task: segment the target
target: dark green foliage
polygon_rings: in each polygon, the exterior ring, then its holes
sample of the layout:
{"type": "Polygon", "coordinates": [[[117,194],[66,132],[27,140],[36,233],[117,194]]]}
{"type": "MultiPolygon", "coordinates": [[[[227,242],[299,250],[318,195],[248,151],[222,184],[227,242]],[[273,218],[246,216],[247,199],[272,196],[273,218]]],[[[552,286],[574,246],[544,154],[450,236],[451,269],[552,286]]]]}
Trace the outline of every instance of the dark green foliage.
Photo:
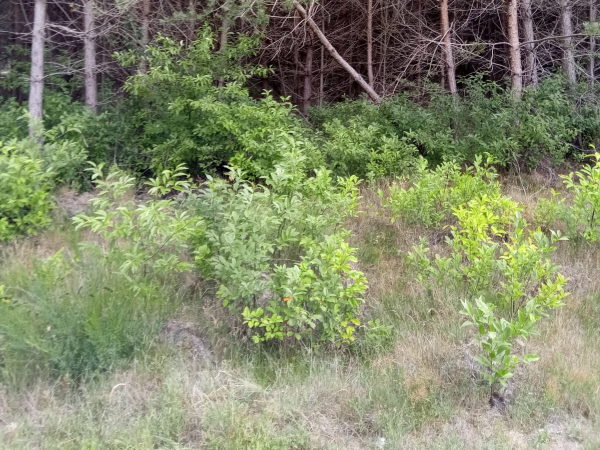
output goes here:
{"type": "MultiPolygon", "coordinates": [[[[68,184],[79,189],[86,189],[92,187],[89,178],[84,169],[87,160],[97,161],[132,162],[137,155],[126,146],[133,140],[128,135],[129,130],[125,116],[118,107],[112,107],[102,114],[94,115],[81,103],[72,101],[68,95],[48,89],[45,96],[44,139],[40,149],[35,155],[42,160],[42,170],[53,173],[51,179],[55,185],[68,184]]],[[[0,136],[4,139],[26,140],[28,132],[28,125],[26,105],[9,99],[0,104],[0,136]]],[[[24,141],[22,146],[35,147],[31,142],[24,141]]]]}
{"type": "MultiPolygon", "coordinates": [[[[525,90],[522,102],[514,101],[511,92],[497,83],[481,81],[481,76],[463,79],[461,96],[454,97],[432,86],[418,101],[404,94],[388,99],[378,106],[364,100],[348,101],[311,109],[312,128],[296,115],[292,104],[267,92],[256,99],[247,87],[252,78],[265,76],[270,70],[243,63],[245,58],[252,55],[257,47],[256,39],[238,34],[224,53],[214,51],[215,34],[204,28],[196,41],[188,45],[161,37],[146,52],[147,71],[130,76],[125,86],[128,95],[112,105],[105,105],[103,114],[91,115],[81,103],[71,101],[68,86],[58,84],[56,89],[45,89],[45,166],[52,167],[57,184],[68,183],[80,188],[91,186],[80,167],[86,159],[98,162],[109,161],[145,174],[185,164],[194,175],[219,171],[226,165],[243,169],[249,177],[257,179],[267,175],[287,151],[299,151],[306,156],[308,168],[326,166],[336,175],[374,179],[387,176],[405,175],[413,170],[418,153],[434,165],[450,160],[460,163],[473,161],[477,155],[488,153],[503,167],[534,168],[540,164],[556,163],[600,140],[600,110],[594,89],[582,84],[569,90],[560,77],[548,78],[536,89],[525,90]]],[[[0,133],[6,137],[22,139],[27,135],[26,107],[12,100],[4,100],[0,114],[0,133]]],[[[140,58],[133,53],[121,53],[120,61],[134,66],[140,58]]]]}
{"type": "Polygon", "coordinates": [[[392,175],[402,175],[414,163],[417,150],[415,146],[386,131],[386,127],[379,124],[370,124],[359,117],[354,117],[345,124],[337,118],[324,124],[324,139],[321,146],[328,165],[336,174],[346,176],[355,175],[372,179],[392,175]]]}
{"type": "Polygon", "coordinates": [[[20,234],[28,234],[36,231],[49,223],[52,204],[49,194],[51,179],[48,173],[44,173],[42,161],[30,155],[33,144],[27,141],[12,141],[6,144],[0,143],[0,241],[10,239],[20,234]]]}
{"type": "MultiPolygon", "coordinates": [[[[85,170],[85,162],[89,160],[97,163],[108,162],[134,167],[141,172],[148,168],[149,160],[145,158],[137,141],[138,137],[131,121],[131,112],[126,104],[108,105],[101,114],[94,115],[81,103],[71,101],[68,95],[49,91],[45,98],[44,141],[42,156],[48,167],[52,167],[57,184],[71,184],[78,188],[91,188],[91,183],[85,170]]],[[[26,134],[26,121],[24,130],[26,134]]]]}
{"type": "Polygon", "coordinates": [[[0,99],[0,139],[4,140],[15,139],[21,139],[27,137],[27,113],[26,106],[19,103],[12,98],[9,98],[4,100],[0,99]]]}
{"type": "MultiPolygon", "coordinates": [[[[455,143],[450,126],[436,115],[437,108],[444,109],[440,103],[433,100],[427,108],[416,103],[404,95],[398,95],[385,101],[382,105],[376,106],[364,100],[348,101],[321,108],[315,108],[312,112],[312,119],[317,129],[323,130],[325,138],[334,140],[342,134],[330,132],[344,127],[348,130],[354,130],[359,122],[369,136],[365,140],[371,150],[381,146],[383,138],[403,143],[405,157],[418,152],[436,163],[446,159],[443,154],[453,158],[455,143]],[[379,135],[375,136],[375,130],[379,135]]],[[[369,150],[363,150],[367,155],[362,157],[362,161],[354,164],[365,167],[368,160],[369,150]]],[[[445,94],[435,93],[440,101],[446,102],[449,97],[445,94]]],[[[337,154],[331,154],[329,158],[337,160],[337,154]]],[[[387,175],[399,174],[391,172],[387,175]]],[[[336,144],[329,144],[331,148],[336,144]]]]}
{"type": "MultiPolygon", "coordinates": [[[[324,146],[326,155],[331,165],[344,173],[362,173],[379,149],[385,149],[390,141],[399,143],[392,152],[396,155],[396,161],[403,160],[410,164],[410,157],[415,148],[432,163],[437,164],[443,161],[472,162],[477,155],[489,154],[504,167],[515,165],[531,169],[542,163],[555,163],[563,161],[568,154],[586,147],[600,138],[600,110],[592,91],[583,85],[570,92],[560,77],[549,78],[535,90],[526,90],[522,102],[515,102],[509,90],[495,83],[481,81],[479,77],[463,80],[465,94],[455,98],[435,88],[430,89],[426,105],[419,104],[402,95],[389,99],[378,107],[363,101],[352,101],[313,110],[312,119],[318,129],[322,130],[327,140],[324,146]]],[[[387,163],[388,175],[399,172],[387,163]]],[[[379,171],[374,171],[379,175],[387,175],[379,171]]]]}
{"type": "Polygon", "coordinates": [[[307,154],[314,154],[312,143],[301,137],[306,133],[299,119],[292,114],[292,105],[286,102],[277,102],[268,93],[259,99],[253,99],[243,84],[252,76],[265,74],[267,70],[239,64],[239,60],[253,51],[255,40],[240,35],[224,56],[213,52],[214,35],[205,28],[198,39],[190,47],[162,37],[148,52],[148,72],[130,77],[125,89],[131,94],[129,122],[132,130],[137,130],[138,145],[146,150],[150,156],[153,169],[171,168],[184,162],[195,174],[219,168],[230,161],[255,176],[266,175],[286,149],[300,147],[307,154]],[[219,86],[218,79],[223,79],[223,86],[219,86]]]}

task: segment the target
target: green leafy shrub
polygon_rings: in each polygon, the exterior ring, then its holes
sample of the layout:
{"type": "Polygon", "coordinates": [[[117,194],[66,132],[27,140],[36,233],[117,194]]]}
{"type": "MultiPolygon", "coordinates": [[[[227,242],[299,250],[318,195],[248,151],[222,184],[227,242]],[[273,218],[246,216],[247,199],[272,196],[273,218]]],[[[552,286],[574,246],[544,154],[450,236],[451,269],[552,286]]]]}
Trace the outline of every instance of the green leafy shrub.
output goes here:
{"type": "Polygon", "coordinates": [[[245,322],[251,330],[259,330],[253,337],[255,342],[292,337],[299,339],[314,331],[321,340],[335,342],[348,342],[354,340],[354,333],[360,322],[357,316],[359,307],[362,302],[362,294],[366,288],[366,281],[362,273],[352,268],[352,263],[356,262],[354,251],[344,240],[344,234],[333,234],[325,237],[323,242],[300,242],[306,254],[300,256],[300,261],[292,266],[274,265],[269,285],[269,298],[266,305],[253,308],[246,306],[242,313],[245,322]]]}
{"type": "Polygon", "coordinates": [[[392,175],[400,175],[406,172],[414,162],[417,151],[416,147],[401,140],[396,135],[387,135],[384,128],[377,124],[366,124],[363,119],[354,118],[345,124],[336,119],[323,125],[324,139],[321,147],[328,165],[334,173],[344,176],[355,175],[362,177],[375,178],[392,175]]]}
{"type": "MultiPolygon", "coordinates": [[[[86,106],[79,102],[72,101],[69,95],[48,88],[45,93],[44,110],[44,137],[43,144],[35,156],[43,161],[43,169],[52,172],[53,183],[57,185],[68,184],[79,189],[86,189],[91,187],[89,176],[85,171],[85,163],[89,160],[99,163],[111,160],[115,163],[132,165],[133,160],[138,169],[144,162],[136,145],[135,130],[131,129],[120,107],[105,106],[106,112],[99,114],[92,114],[86,106]]],[[[0,120],[0,135],[6,140],[26,140],[28,135],[27,105],[11,100],[7,100],[1,103],[0,120]]],[[[28,144],[33,150],[34,145],[28,144]]]]}
{"type": "Polygon", "coordinates": [[[426,243],[420,243],[409,257],[410,262],[419,269],[421,282],[430,285],[451,286],[465,297],[463,301],[464,314],[469,318],[465,324],[474,326],[483,352],[476,360],[485,368],[484,376],[493,390],[506,383],[512,376],[519,361],[530,362],[537,358],[533,355],[517,356],[514,346],[535,332],[535,324],[548,314],[551,309],[560,307],[565,296],[564,288],[566,281],[548,257],[554,250],[553,243],[562,238],[554,232],[549,238],[539,230],[529,231],[516,202],[497,194],[493,196],[483,196],[455,209],[458,224],[452,227],[452,236],[449,240],[450,256],[430,258],[426,243]]]}
{"type": "Polygon", "coordinates": [[[50,177],[43,169],[42,161],[28,155],[27,147],[28,141],[12,141],[7,143],[0,143],[0,241],[10,239],[20,234],[32,233],[46,226],[50,221],[50,212],[52,208],[52,203],[49,192],[51,186],[50,177]]]}
{"type": "Polygon", "coordinates": [[[478,154],[487,153],[493,156],[502,166],[517,165],[529,168],[535,167],[543,160],[554,162],[562,161],[571,148],[578,131],[573,122],[572,105],[566,93],[566,85],[561,78],[548,79],[536,89],[526,90],[522,101],[515,102],[509,89],[490,82],[481,82],[477,77],[465,80],[465,96],[450,106],[446,100],[446,109],[435,108],[436,112],[452,129],[457,142],[454,148],[455,158],[468,161],[478,154]]]}
{"type": "Polygon", "coordinates": [[[73,119],[74,115],[44,133],[45,141],[41,155],[47,169],[52,172],[54,183],[58,185],[65,184],[77,185],[82,187],[86,184],[87,178],[84,170],[86,161],[88,160],[88,154],[83,144],[84,139],[83,135],[83,131],[73,119]]]}
{"type": "Polygon", "coordinates": [[[545,225],[549,227],[562,226],[566,235],[572,239],[584,239],[590,242],[597,242],[600,238],[600,221],[598,216],[600,212],[600,152],[593,155],[595,164],[584,165],[580,170],[562,177],[566,188],[570,195],[568,199],[560,196],[554,191],[552,198],[540,200],[536,213],[537,218],[545,225]]]}
{"type": "Polygon", "coordinates": [[[415,167],[413,176],[400,178],[400,183],[391,184],[387,195],[380,191],[384,206],[390,210],[394,219],[402,219],[409,223],[420,224],[430,227],[437,226],[451,218],[453,209],[467,203],[471,200],[480,196],[500,193],[500,184],[496,181],[497,175],[491,166],[492,161],[490,157],[484,162],[480,156],[475,159],[475,164],[463,171],[458,164],[451,162],[444,163],[431,170],[427,161],[423,157],[415,167]]]}
{"type": "Polygon", "coordinates": [[[205,28],[196,41],[189,46],[161,37],[147,52],[148,72],[130,77],[125,88],[131,95],[129,108],[133,131],[137,129],[139,145],[149,151],[154,169],[172,168],[181,163],[186,164],[194,174],[212,170],[228,163],[244,168],[250,175],[258,177],[269,172],[288,146],[303,148],[308,155],[315,152],[299,119],[292,114],[292,105],[287,102],[276,102],[269,93],[255,100],[243,86],[251,76],[267,74],[266,69],[239,64],[239,60],[253,52],[256,44],[253,39],[240,34],[224,54],[214,53],[214,34],[205,28]],[[220,87],[217,82],[221,78],[226,82],[220,87]]]}
{"type": "MultiPolygon", "coordinates": [[[[428,102],[422,112],[413,112],[414,107],[396,107],[401,121],[408,114],[414,115],[413,126],[408,135],[413,137],[415,143],[429,160],[436,163],[451,160],[462,162],[473,161],[476,155],[490,154],[496,162],[505,167],[517,165],[529,169],[534,168],[542,162],[561,162],[574,147],[575,139],[581,132],[582,122],[577,102],[569,96],[566,84],[560,77],[548,78],[535,89],[526,89],[522,101],[515,102],[510,89],[493,82],[482,81],[480,75],[461,80],[463,85],[463,95],[455,97],[441,91],[437,87],[430,90],[428,102]]],[[[588,114],[588,122],[600,122],[600,114],[588,114]]]]}
{"type": "Polygon", "coordinates": [[[150,275],[161,278],[179,272],[193,270],[190,255],[193,246],[197,263],[206,276],[217,283],[217,297],[244,321],[256,342],[290,337],[301,338],[315,335],[321,340],[336,342],[354,340],[354,331],[360,324],[357,315],[366,283],[363,274],[352,267],[354,252],[343,239],[347,233],[340,229],[341,221],[355,210],[357,202],[357,178],[332,180],[329,171],[318,170],[314,177],[307,178],[304,171],[304,155],[292,152],[265,180],[265,186],[257,186],[243,179],[240,169],[232,170],[229,180],[210,177],[203,188],[196,193],[192,191],[183,165],[174,170],[165,170],[156,178],[149,181],[151,195],[166,196],[177,190],[187,198],[184,209],[176,196],[137,204],[126,195],[134,187],[134,179],[117,170],[104,177],[101,166],[92,166],[92,177],[100,194],[92,202],[92,213],[77,216],[74,220],[78,227],[88,228],[103,237],[100,249],[108,262],[118,259],[120,274],[131,280],[144,279],[150,275]]]}
{"type": "MultiPolygon", "coordinates": [[[[568,114],[569,119],[573,125],[578,131],[577,140],[577,148],[585,155],[589,147],[596,147],[600,146],[600,86],[596,83],[592,85],[586,82],[582,82],[572,87],[567,92],[570,109],[563,114],[568,114]]],[[[576,152],[574,156],[578,156],[581,154],[576,152]]]]}
{"type": "Polygon", "coordinates": [[[421,104],[405,95],[398,95],[388,100],[381,105],[381,113],[391,128],[402,139],[416,147],[421,155],[425,157],[433,166],[449,160],[460,162],[466,160],[459,155],[457,135],[453,131],[454,123],[449,116],[449,109],[455,105],[456,99],[454,99],[445,92],[440,91],[438,87],[430,86],[429,91],[430,98],[428,104],[421,104]]]}
{"type": "Polygon", "coordinates": [[[316,337],[320,341],[345,342],[354,340],[354,330],[359,326],[358,311],[366,285],[365,275],[352,267],[355,252],[344,240],[346,233],[340,227],[343,219],[353,214],[357,205],[357,178],[332,180],[330,171],[320,169],[311,177],[307,177],[302,169],[304,156],[297,152],[288,155],[265,180],[265,186],[257,186],[244,179],[242,171],[232,170],[229,181],[211,177],[193,202],[195,211],[203,218],[206,225],[206,235],[198,242],[197,259],[205,275],[216,282],[218,298],[231,310],[242,318],[255,342],[275,339],[316,337]]]}
{"type": "Polygon", "coordinates": [[[26,106],[19,103],[13,99],[0,99],[0,138],[4,140],[19,139],[23,139],[27,137],[27,130],[28,122],[26,106]]]}
{"type": "Polygon", "coordinates": [[[374,154],[378,154],[383,136],[403,144],[404,150],[416,148],[433,166],[446,161],[471,162],[479,155],[489,154],[503,167],[515,166],[531,169],[542,163],[557,163],[573,152],[597,141],[600,137],[600,111],[593,88],[581,85],[573,92],[559,76],[546,79],[537,89],[526,89],[522,101],[515,102],[510,90],[497,83],[484,81],[477,76],[461,80],[462,95],[453,97],[436,86],[429,86],[424,97],[415,101],[405,95],[398,95],[376,106],[363,101],[348,101],[332,106],[316,108],[312,111],[311,118],[317,129],[334,142],[328,152],[334,170],[340,169],[346,174],[356,173],[365,177],[365,169],[374,154]],[[341,163],[336,158],[337,154],[341,155],[341,163]]]}
{"type": "Polygon", "coordinates": [[[170,275],[174,273],[190,271],[194,265],[188,258],[191,252],[189,241],[204,230],[201,220],[178,207],[180,202],[174,197],[162,199],[157,198],[173,192],[190,192],[190,185],[184,165],[172,170],[164,170],[157,178],[151,179],[146,184],[150,186],[148,193],[155,197],[145,202],[136,202],[132,195],[135,179],[119,169],[114,169],[105,176],[103,172],[103,165],[92,165],[90,170],[98,195],[91,200],[92,213],[77,215],[73,220],[78,229],[87,228],[102,237],[101,249],[106,260],[117,259],[121,261],[120,272],[129,277],[136,275],[170,275]]]}
{"type": "Polygon", "coordinates": [[[66,95],[51,91],[45,98],[45,112],[44,121],[45,129],[43,150],[40,155],[47,166],[52,168],[56,184],[69,184],[78,189],[87,189],[91,187],[89,173],[84,170],[87,160],[97,163],[112,163],[141,173],[148,170],[150,159],[144,152],[140,142],[140,130],[131,117],[135,117],[129,100],[104,105],[100,114],[94,114],[82,103],[70,100],[66,95]]]}

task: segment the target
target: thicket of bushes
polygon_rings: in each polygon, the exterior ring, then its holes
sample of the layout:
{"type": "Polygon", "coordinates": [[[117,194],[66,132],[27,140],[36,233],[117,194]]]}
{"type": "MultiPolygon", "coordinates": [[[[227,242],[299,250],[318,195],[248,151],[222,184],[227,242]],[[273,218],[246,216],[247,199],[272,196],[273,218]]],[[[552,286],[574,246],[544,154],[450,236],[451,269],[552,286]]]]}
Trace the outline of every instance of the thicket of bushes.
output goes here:
{"type": "Polygon", "coordinates": [[[52,201],[49,191],[51,184],[51,175],[44,170],[43,163],[27,146],[27,141],[12,141],[5,143],[0,142],[0,241],[8,240],[19,234],[33,233],[47,225],[50,221],[50,211],[52,207],[52,201]]]}
{"type": "Polygon", "coordinates": [[[573,199],[549,201],[539,207],[546,220],[544,231],[524,222],[519,205],[502,195],[495,167],[533,168],[540,163],[559,163],[600,139],[600,112],[589,96],[567,90],[560,78],[551,78],[517,102],[498,84],[468,79],[464,95],[456,98],[432,89],[420,104],[402,95],[376,106],[359,100],[314,109],[307,124],[287,101],[277,101],[267,93],[252,95],[245,84],[265,70],[236,64],[253,44],[242,37],[222,55],[212,53],[213,36],[206,29],[191,47],[163,38],[148,52],[148,71],[131,77],[125,88],[129,96],[119,105],[96,117],[58,92],[47,97],[44,143],[40,145],[26,139],[22,105],[5,101],[0,128],[12,140],[1,148],[0,240],[36,231],[50,222],[51,190],[62,184],[96,189],[90,211],[74,218],[76,226],[97,235],[89,243],[3,274],[0,310],[0,365],[7,379],[33,368],[55,374],[77,376],[102,370],[145,349],[174,305],[169,299],[177,273],[207,280],[215,287],[215,296],[230,313],[231,325],[257,341],[349,343],[370,328],[360,322],[367,281],[356,265],[355,250],[349,246],[344,221],[357,213],[359,178],[398,177],[396,183],[380,195],[394,218],[426,227],[451,226],[446,255],[430,258],[426,241],[409,256],[424,284],[441,283],[464,294],[463,312],[476,329],[482,350],[479,359],[492,386],[506,382],[518,362],[536,359],[531,355],[520,355],[516,344],[534,331],[536,322],[562,303],[565,281],[548,259],[560,235],[549,229],[564,228],[567,236],[598,240],[598,161],[565,179],[573,199]],[[143,201],[134,194],[141,186],[147,196],[143,201]],[[89,171],[83,170],[87,160],[95,161],[89,171]],[[200,174],[205,182],[191,181],[200,174]]]}
{"type": "Polygon", "coordinates": [[[136,179],[113,167],[108,173],[102,164],[90,168],[97,193],[89,211],[73,218],[76,227],[94,233],[96,237],[46,259],[34,260],[31,267],[8,267],[0,277],[2,300],[0,304],[0,365],[6,378],[18,379],[17,374],[43,373],[77,377],[105,369],[148,348],[166,317],[176,306],[173,297],[181,273],[198,278],[198,270],[216,286],[216,297],[231,313],[231,327],[239,326],[257,342],[272,340],[300,340],[340,344],[353,341],[360,326],[359,310],[367,284],[364,275],[351,265],[355,262],[354,251],[347,243],[342,220],[355,213],[357,198],[357,178],[335,180],[325,168],[308,177],[302,153],[290,153],[276,166],[263,185],[256,185],[237,170],[230,172],[229,179],[211,178],[201,186],[193,186],[183,165],[174,170],[166,169],[146,182],[150,199],[140,201],[135,198],[136,179]]]}
{"type": "MultiPolygon", "coordinates": [[[[416,102],[402,94],[386,101],[379,107],[364,101],[349,101],[313,110],[311,114],[315,125],[331,143],[325,145],[325,155],[330,165],[365,177],[368,173],[365,169],[374,152],[384,155],[388,139],[402,144],[394,154],[393,161],[403,161],[416,153],[415,149],[431,163],[438,164],[445,161],[472,162],[477,155],[489,154],[503,167],[516,166],[532,170],[541,163],[554,164],[562,162],[567,156],[575,156],[587,150],[600,139],[600,106],[595,95],[584,85],[570,91],[562,78],[557,76],[546,80],[536,89],[527,89],[521,102],[515,102],[510,91],[497,83],[484,81],[479,78],[465,80],[464,94],[455,98],[435,88],[431,88],[426,98],[416,102]],[[336,141],[345,146],[340,150],[336,141]]],[[[393,172],[374,171],[375,175],[399,174],[397,167],[406,168],[406,164],[386,164],[393,172]]]]}
{"type": "MultiPolygon", "coordinates": [[[[82,105],[70,101],[67,87],[48,92],[45,101],[45,152],[55,170],[57,179],[84,187],[86,180],[80,177],[82,164],[87,159],[97,162],[110,161],[145,175],[184,163],[194,175],[222,172],[225,165],[241,168],[256,179],[267,174],[287,151],[301,150],[312,168],[326,165],[336,176],[356,175],[363,179],[406,174],[413,168],[417,156],[424,156],[433,166],[445,161],[470,164],[477,155],[490,154],[500,166],[533,169],[541,163],[555,164],[584,153],[600,141],[600,109],[598,88],[584,84],[570,89],[559,75],[548,79],[535,89],[526,89],[522,101],[516,102],[509,90],[497,83],[474,77],[463,80],[461,96],[454,97],[433,86],[417,99],[405,94],[388,99],[378,106],[361,99],[313,108],[307,120],[301,118],[288,101],[248,89],[250,80],[265,74],[267,69],[241,63],[244,55],[251,54],[256,43],[248,37],[238,36],[225,53],[213,52],[214,34],[205,29],[190,47],[163,37],[147,53],[147,72],[132,75],[124,87],[127,95],[116,104],[106,106],[102,114],[95,116],[88,113],[82,105]]],[[[26,138],[25,106],[9,99],[2,102],[0,117],[0,134],[3,140],[26,138]]],[[[120,61],[127,66],[137,64],[134,54],[121,54],[120,61]]]]}

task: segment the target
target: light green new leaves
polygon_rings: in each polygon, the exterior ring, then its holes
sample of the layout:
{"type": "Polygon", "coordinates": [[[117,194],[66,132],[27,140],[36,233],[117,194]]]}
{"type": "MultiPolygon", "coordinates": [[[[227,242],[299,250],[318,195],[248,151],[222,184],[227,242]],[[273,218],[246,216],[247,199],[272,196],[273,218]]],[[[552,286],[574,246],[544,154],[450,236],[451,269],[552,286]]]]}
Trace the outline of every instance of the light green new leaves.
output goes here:
{"type": "Polygon", "coordinates": [[[589,242],[596,242],[600,240],[600,222],[599,218],[600,212],[600,153],[596,153],[591,157],[595,160],[594,164],[584,165],[580,170],[561,177],[572,198],[561,198],[555,191],[551,199],[541,199],[536,212],[536,216],[545,226],[562,227],[567,236],[572,239],[583,239],[589,242]]]}
{"type": "MultiPolygon", "coordinates": [[[[106,258],[119,258],[122,262],[120,268],[123,274],[129,276],[150,270],[164,274],[189,271],[194,267],[188,256],[191,251],[189,241],[204,230],[202,220],[181,209],[175,207],[177,203],[177,199],[153,199],[146,202],[136,202],[132,195],[136,179],[117,169],[112,170],[104,177],[102,165],[93,165],[90,169],[98,194],[91,202],[92,214],[79,214],[73,220],[77,228],[87,228],[101,236],[104,240],[103,248],[106,258]]],[[[180,165],[174,171],[166,170],[147,183],[151,187],[148,192],[152,195],[164,195],[171,192],[189,192],[190,186],[185,167],[180,165]]]]}
{"type": "Polygon", "coordinates": [[[452,227],[452,237],[447,240],[451,251],[451,256],[430,258],[426,242],[421,242],[408,257],[409,262],[419,270],[421,283],[451,285],[458,291],[466,293],[466,299],[462,302],[464,315],[468,318],[464,325],[475,327],[482,352],[476,359],[485,368],[484,377],[493,388],[504,384],[512,377],[519,362],[532,362],[538,358],[534,355],[518,355],[514,348],[515,344],[521,343],[534,332],[536,323],[552,310],[561,306],[566,294],[564,290],[566,280],[548,258],[554,250],[554,242],[564,239],[559,233],[552,232],[549,237],[539,230],[531,231],[522,216],[520,205],[496,192],[491,195],[483,195],[453,209],[458,224],[452,227]]]}
{"type": "Polygon", "coordinates": [[[434,169],[430,169],[426,160],[421,158],[415,168],[415,174],[411,177],[403,177],[400,184],[393,184],[390,188],[387,197],[380,191],[384,206],[390,210],[394,220],[401,219],[413,224],[419,224],[429,227],[438,226],[452,217],[453,209],[462,205],[482,195],[500,195],[500,184],[496,182],[497,174],[490,166],[494,161],[488,156],[484,162],[483,157],[478,156],[473,166],[463,171],[457,163],[449,162],[443,164],[434,169]],[[405,183],[409,183],[408,187],[402,187],[405,183]]]}
{"type": "Polygon", "coordinates": [[[290,152],[264,180],[265,186],[256,185],[246,180],[241,170],[231,170],[228,180],[209,178],[203,190],[191,202],[206,224],[206,233],[197,246],[197,261],[205,276],[217,282],[217,296],[225,306],[242,317],[255,342],[277,339],[314,337],[319,340],[339,343],[353,340],[356,327],[360,324],[357,317],[366,283],[364,275],[352,267],[355,261],[354,250],[345,241],[347,233],[341,229],[342,220],[355,213],[358,200],[358,180],[354,177],[334,180],[328,170],[317,170],[311,178],[303,172],[303,155],[298,152],[290,152]]]}

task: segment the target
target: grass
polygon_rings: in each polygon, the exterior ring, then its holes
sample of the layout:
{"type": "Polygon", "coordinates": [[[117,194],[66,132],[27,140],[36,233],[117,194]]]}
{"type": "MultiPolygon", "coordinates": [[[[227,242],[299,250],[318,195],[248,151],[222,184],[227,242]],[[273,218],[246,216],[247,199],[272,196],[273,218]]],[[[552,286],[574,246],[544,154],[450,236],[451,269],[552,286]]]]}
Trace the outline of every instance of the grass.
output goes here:
{"type": "MultiPolygon", "coordinates": [[[[292,449],[437,448],[441,449],[486,448],[600,448],[600,353],[596,350],[600,329],[600,254],[598,246],[563,243],[553,257],[570,280],[567,305],[547,319],[527,347],[541,355],[540,361],[519,369],[512,383],[508,407],[502,414],[488,405],[488,389],[481,383],[478,366],[472,359],[478,348],[469,331],[460,327],[462,319],[458,312],[460,294],[446,290],[424,291],[414,280],[415,276],[402,257],[426,233],[440,234],[399,223],[391,224],[372,189],[364,188],[362,214],[350,224],[361,265],[371,283],[363,313],[365,320],[376,319],[393,330],[390,337],[368,336],[349,349],[257,347],[228,333],[224,315],[207,290],[179,282],[161,285],[160,296],[169,296],[169,309],[154,316],[159,324],[174,316],[192,324],[215,358],[213,363],[194,356],[185,345],[178,346],[161,338],[160,325],[143,330],[144,342],[128,355],[118,359],[91,378],[74,379],[35,371],[27,384],[8,380],[0,390],[0,448],[127,448],[292,449]]],[[[78,241],[89,239],[66,228],[18,243],[5,250],[0,279],[6,284],[35,285],[42,275],[35,268],[35,258],[48,257],[61,248],[74,249],[78,241]]],[[[505,190],[531,209],[547,189],[536,179],[507,180],[505,190]]],[[[98,278],[112,285],[117,282],[91,263],[69,278],[78,287],[98,278]]],[[[62,297],[53,289],[38,290],[49,306],[62,297]]],[[[83,302],[101,286],[99,281],[78,292],[83,302]]],[[[443,239],[436,239],[435,251],[443,251],[443,239]]]]}

